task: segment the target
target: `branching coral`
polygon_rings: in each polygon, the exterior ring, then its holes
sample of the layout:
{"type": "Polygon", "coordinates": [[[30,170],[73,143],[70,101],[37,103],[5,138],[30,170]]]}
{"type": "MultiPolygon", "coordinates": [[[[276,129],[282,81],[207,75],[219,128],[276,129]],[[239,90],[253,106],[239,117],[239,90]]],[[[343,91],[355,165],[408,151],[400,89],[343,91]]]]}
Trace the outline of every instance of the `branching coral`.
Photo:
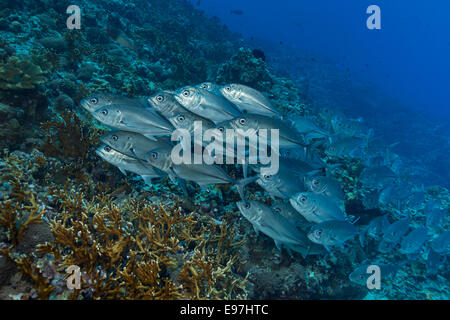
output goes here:
{"type": "Polygon", "coordinates": [[[6,240],[14,246],[18,244],[22,239],[25,231],[32,223],[41,223],[41,218],[45,212],[45,210],[40,208],[36,202],[34,194],[29,190],[24,191],[21,186],[17,181],[11,181],[14,185],[12,192],[13,199],[8,200],[0,203],[0,227],[7,231],[5,234],[7,239],[1,239],[4,241],[6,240]]]}
{"type": "Polygon", "coordinates": [[[94,299],[120,298],[125,299],[235,298],[245,297],[246,281],[232,274],[232,266],[236,263],[236,259],[232,254],[233,246],[240,243],[230,245],[234,230],[230,232],[224,223],[218,230],[214,223],[199,222],[196,213],[184,214],[177,203],[166,206],[146,203],[143,198],[131,200],[120,206],[113,203],[112,199],[105,194],[98,194],[88,202],[84,195],[67,190],[59,190],[54,197],[61,197],[58,207],[60,218],[53,220],[51,226],[55,239],[55,244],[46,243],[40,246],[38,251],[53,256],[61,273],[70,265],[79,266],[83,273],[82,290],[72,292],[72,298],[79,298],[87,295],[94,299]]]}
{"type": "Polygon", "coordinates": [[[29,57],[25,55],[21,55],[17,56],[14,56],[8,59],[7,63],[0,66],[0,89],[12,90],[33,89],[40,84],[42,84],[46,81],[45,74],[40,67],[33,63],[29,57]]]}
{"type": "Polygon", "coordinates": [[[46,140],[41,148],[45,155],[53,157],[62,158],[76,159],[78,163],[83,163],[88,159],[89,153],[92,147],[98,144],[97,139],[100,134],[98,130],[83,123],[74,111],[65,111],[60,115],[62,120],[63,121],[57,122],[52,121],[41,124],[41,128],[46,132],[46,140]]]}

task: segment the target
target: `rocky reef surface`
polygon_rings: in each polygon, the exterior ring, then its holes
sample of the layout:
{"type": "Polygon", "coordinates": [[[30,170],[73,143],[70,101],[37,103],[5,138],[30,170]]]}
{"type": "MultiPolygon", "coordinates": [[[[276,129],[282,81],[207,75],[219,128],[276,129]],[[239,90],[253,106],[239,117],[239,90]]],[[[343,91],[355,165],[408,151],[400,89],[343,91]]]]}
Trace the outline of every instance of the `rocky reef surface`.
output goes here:
{"type": "MultiPolygon", "coordinates": [[[[94,151],[105,128],[91,119],[79,105],[80,100],[94,92],[105,91],[133,97],[147,97],[160,90],[175,89],[184,85],[210,81],[222,84],[233,82],[249,85],[267,94],[281,111],[307,115],[314,111],[300,89],[290,79],[279,76],[216,19],[208,17],[183,0],[77,1],[82,9],[82,27],[79,31],[66,29],[66,9],[71,3],[65,0],[42,0],[20,1],[0,0],[0,218],[0,299],[340,299],[363,299],[369,290],[349,281],[348,276],[361,261],[377,255],[366,248],[361,248],[355,239],[351,249],[332,253],[320,258],[313,256],[305,258],[278,250],[269,238],[255,234],[251,226],[239,213],[235,204],[239,197],[226,186],[217,186],[209,190],[199,190],[193,198],[185,198],[179,188],[165,179],[149,187],[135,177],[125,177],[116,169],[97,157],[94,151]],[[75,291],[66,287],[66,268],[72,265],[80,266],[82,273],[82,288],[75,291]]],[[[448,270],[424,282],[426,260],[418,259],[401,269],[393,286],[367,297],[399,299],[436,299],[447,295],[448,270]]],[[[349,160],[339,170],[346,195],[346,211],[363,219],[397,209],[390,208],[368,210],[361,204],[365,192],[357,182],[361,167],[349,160]]],[[[425,200],[438,199],[448,209],[449,194],[446,189],[436,186],[427,188],[424,193],[425,200]]],[[[261,189],[252,185],[247,189],[251,199],[272,202],[261,189]]],[[[420,205],[411,213],[421,219],[424,207],[420,205]]],[[[448,214],[443,225],[448,227],[448,214]]]]}

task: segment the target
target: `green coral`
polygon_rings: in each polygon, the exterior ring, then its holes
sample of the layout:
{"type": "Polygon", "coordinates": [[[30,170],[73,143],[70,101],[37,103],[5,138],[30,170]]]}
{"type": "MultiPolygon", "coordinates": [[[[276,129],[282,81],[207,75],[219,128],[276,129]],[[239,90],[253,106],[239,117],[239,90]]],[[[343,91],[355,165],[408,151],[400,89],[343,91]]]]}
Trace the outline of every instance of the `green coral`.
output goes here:
{"type": "Polygon", "coordinates": [[[32,89],[36,88],[39,84],[43,84],[46,80],[44,71],[38,66],[34,64],[28,56],[24,55],[10,57],[5,65],[0,66],[0,89],[11,90],[15,90],[32,89]]]}

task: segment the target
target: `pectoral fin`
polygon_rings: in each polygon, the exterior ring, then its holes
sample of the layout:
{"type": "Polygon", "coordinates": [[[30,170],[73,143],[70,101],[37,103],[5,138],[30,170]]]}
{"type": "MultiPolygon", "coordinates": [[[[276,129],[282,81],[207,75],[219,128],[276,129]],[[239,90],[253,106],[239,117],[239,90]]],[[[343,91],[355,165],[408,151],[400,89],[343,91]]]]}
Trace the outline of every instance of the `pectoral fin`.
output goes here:
{"type": "Polygon", "coordinates": [[[150,186],[152,185],[152,179],[156,177],[152,176],[149,176],[143,175],[141,176],[145,183],[146,184],[150,186]]]}

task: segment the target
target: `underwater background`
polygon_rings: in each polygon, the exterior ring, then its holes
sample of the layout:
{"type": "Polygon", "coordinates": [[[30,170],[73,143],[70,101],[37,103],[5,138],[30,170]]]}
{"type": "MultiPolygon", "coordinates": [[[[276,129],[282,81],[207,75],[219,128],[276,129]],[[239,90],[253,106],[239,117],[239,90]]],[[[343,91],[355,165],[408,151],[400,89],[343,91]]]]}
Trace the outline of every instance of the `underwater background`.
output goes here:
{"type": "MultiPolygon", "coordinates": [[[[446,15],[450,5],[442,0],[428,6],[420,1],[347,1],[344,5],[335,1],[290,1],[136,0],[130,1],[0,0],[0,299],[449,299],[449,270],[447,259],[449,251],[450,93],[448,84],[450,44],[446,15]],[[195,86],[208,81],[223,88],[232,82],[254,88],[274,106],[308,145],[309,153],[283,154],[289,164],[278,176],[278,186],[264,184],[263,177],[246,185],[244,201],[232,185],[242,180],[239,166],[224,166],[231,183],[201,188],[189,181],[186,190],[167,176],[143,181],[136,172],[123,175],[120,167],[103,160],[97,152],[110,128],[85,105],[100,98],[99,93],[107,93],[129,105],[155,97],[163,90],[174,95],[187,86],[195,86]],[[301,254],[289,249],[287,233],[309,235],[320,225],[317,221],[305,221],[306,209],[299,209],[299,195],[321,195],[313,210],[325,217],[343,215],[348,219],[344,228],[338,223],[326,229],[337,242],[329,242],[320,253],[301,254]],[[248,204],[262,203],[279,229],[279,234],[270,233],[250,219],[246,210],[248,204]],[[366,29],[366,8],[373,3],[381,8],[381,30],[366,29]],[[369,289],[366,285],[366,265],[380,265],[382,289],[369,289]],[[66,24],[70,4],[81,7],[81,28],[70,30],[66,24]],[[79,267],[81,288],[67,288],[67,267],[79,267]],[[310,168],[308,175],[290,164],[301,162],[310,168]],[[294,221],[298,231],[286,226],[294,221]]],[[[138,166],[147,160],[136,157],[138,166]]]]}

